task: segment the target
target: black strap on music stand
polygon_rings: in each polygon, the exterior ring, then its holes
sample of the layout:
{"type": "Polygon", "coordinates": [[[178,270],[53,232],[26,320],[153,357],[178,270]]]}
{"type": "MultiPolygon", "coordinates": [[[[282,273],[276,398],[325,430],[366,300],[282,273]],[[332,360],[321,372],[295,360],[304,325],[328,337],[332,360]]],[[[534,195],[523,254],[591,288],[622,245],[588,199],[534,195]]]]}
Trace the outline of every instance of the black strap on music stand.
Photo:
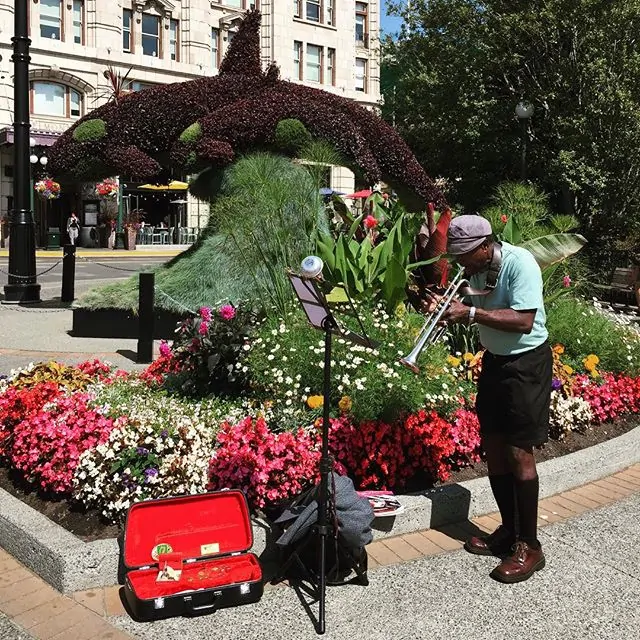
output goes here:
{"type": "MultiPolygon", "coordinates": [[[[317,497],[318,509],[317,522],[310,535],[291,554],[274,582],[283,580],[293,561],[303,570],[314,589],[312,596],[316,596],[319,604],[316,630],[318,634],[325,634],[325,623],[327,574],[336,567],[327,567],[327,541],[331,534],[337,545],[340,545],[337,520],[330,517],[330,479],[333,473],[333,460],[329,452],[331,365],[332,335],[335,333],[352,342],[375,349],[376,343],[367,336],[360,321],[359,325],[366,335],[360,335],[340,325],[333,314],[324,295],[320,290],[316,279],[304,278],[289,271],[288,275],[297,297],[311,325],[325,334],[324,355],[323,411],[322,430],[322,446],[320,464],[320,483],[317,497]],[[314,539],[319,539],[318,571],[310,571],[301,558],[301,548],[309,545],[314,539]]],[[[363,561],[350,555],[350,550],[342,549],[346,556],[350,557],[357,576],[353,581],[365,586],[368,584],[366,554],[363,561]]],[[[352,313],[356,314],[355,307],[351,303],[352,313]]]]}

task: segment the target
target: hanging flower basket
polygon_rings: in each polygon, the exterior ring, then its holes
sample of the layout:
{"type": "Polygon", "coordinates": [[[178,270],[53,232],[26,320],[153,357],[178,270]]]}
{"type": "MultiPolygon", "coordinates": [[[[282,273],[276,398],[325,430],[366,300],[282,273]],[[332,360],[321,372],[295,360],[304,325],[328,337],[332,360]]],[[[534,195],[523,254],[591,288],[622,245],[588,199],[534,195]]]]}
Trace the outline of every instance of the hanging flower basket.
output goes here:
{"type": "Polygon", "coordinates": [[[111,199],[117,198],[119,190],[119,184],[117,180],[111,178],[107,178],[101,182],[96,185],[95,191],[96,195],[102,198],[111,199]]]}
{"type": "Polygon", "coordinates": [[[44,200],[51,200],[59,198],[61,190],[60,184],[48,178],[44,178],[35,182],[34,188],[35,192],[39,194],[44,200]]]}

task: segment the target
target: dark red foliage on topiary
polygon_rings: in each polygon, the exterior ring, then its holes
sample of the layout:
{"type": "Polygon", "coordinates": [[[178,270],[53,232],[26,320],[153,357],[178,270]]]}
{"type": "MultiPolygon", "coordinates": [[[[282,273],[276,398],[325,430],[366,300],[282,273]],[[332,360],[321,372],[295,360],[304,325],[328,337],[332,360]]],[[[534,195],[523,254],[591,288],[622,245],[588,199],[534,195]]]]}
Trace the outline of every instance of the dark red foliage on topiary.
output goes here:
{"type": "Polygon", "coordinates": [[[327,92],[280,80],[277,66],[271,65],[266,73],[260,70],[260,15],[256,10],[247,14],[222,63],[219,76],[183,83],[154,87],[122,98],[97,109],[78,122],[99,118],[105,121],[107,135],[98,141],[83,144],[72,139],[73,128],[63,134],[51,150],[49,167],[54,176],[81,179],[100,179],[108,175],[121,175],[128,179],[149,180],[158,175],[168,162],[179,174],[213,165],[220,166],[231,162],[237,153],[272,146],[278,121],[287,118],[299,119],[314,137],[326,140],[334,146],[373,183],[383,179],[405,185],[442,210],[447,206],[444,197],[424,171],[408,147],[395,131],[377,115],[352,101],[327,92]],[[196,122],[201,124],[202,136],[195,142],[180,142],[181,132],[196,122]],[[93,175],[93,167],[100,167],[102,175],[93,175]]]}

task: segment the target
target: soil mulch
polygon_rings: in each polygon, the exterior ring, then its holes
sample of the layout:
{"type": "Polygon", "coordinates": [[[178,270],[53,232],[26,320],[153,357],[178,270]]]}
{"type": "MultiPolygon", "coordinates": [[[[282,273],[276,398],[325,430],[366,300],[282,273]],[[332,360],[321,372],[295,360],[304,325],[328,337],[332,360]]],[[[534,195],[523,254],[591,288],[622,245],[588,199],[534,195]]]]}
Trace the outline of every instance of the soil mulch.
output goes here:
{"type": "MultiPolygon", "coordinates": [[[[98,512],[87,510],[69,500],[54,500],[39,493],[21,479],[19,475],[0,465],[0,487],[80,538],[86,541],[117,537],[121,530],[119,526],[105,521],[98,512]]],[[[638,416],[629,416],[612,423],[603,424],[589,430],[585,433],[572,433],[562,440],[551,440],[536,452],[537,462],[548,460],[574,452],[614,438],[627,432],[638,426],[638,416]]],[[[453,484],[487,475],[486,463],[481,462],[476,465],[453,472],[446,484],[453,484]]],[[[413,491],[419,487],[411,487],[413,491]]]]}

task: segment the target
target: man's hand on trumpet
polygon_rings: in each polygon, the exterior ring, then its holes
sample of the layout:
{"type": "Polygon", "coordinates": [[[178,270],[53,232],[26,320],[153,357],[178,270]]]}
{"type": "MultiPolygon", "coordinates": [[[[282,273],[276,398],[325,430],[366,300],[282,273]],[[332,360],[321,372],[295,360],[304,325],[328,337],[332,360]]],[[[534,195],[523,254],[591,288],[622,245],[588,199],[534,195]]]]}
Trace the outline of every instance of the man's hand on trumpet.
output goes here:
{"type": "Polygon", "coordinates": [[[457,300],[452,300],[450,304],[443,315],[443,319],[446,323],[451,324],[463,323],[466,324],[469,322],[469,317],[470,307],[457,300]]]}
{"type": "Polygon", "coordinates": [[[433,313],[442,297],[442,296],[428,290],[423,290],[421,298],[418,305],[418,311],[423,314],[426,315],[433,313]]]}

